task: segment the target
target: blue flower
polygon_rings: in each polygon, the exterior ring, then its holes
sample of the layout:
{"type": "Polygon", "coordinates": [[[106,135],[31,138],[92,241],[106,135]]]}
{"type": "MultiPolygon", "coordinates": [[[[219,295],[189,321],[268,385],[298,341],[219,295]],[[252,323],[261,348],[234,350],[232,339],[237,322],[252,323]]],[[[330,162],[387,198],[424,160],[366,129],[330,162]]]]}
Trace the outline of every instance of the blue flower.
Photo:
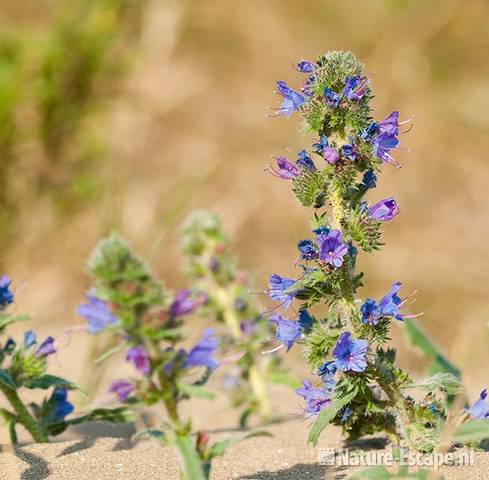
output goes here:
{"type": "Polygon", "coordinates": [[[316,171],[316,167],[313,161],[310,156],[309,156],[305,150],[303,150],[298,153],[298,160],[294,163],[298,166],[310,172],[316,171]]]}
{"type": "Polygon", "coordinates": [[[296,393],[301,396],[302,396],[305,401],[305,411],[308,417],[317,415],[322,409],[330,405],[331,401],[331,392],[323,388],[314,388],[309,381],[302,380],[303,387],[296,390],[296,393]]]}
{"type": "Polygon", "coordinates": [[[287,86],[286,82],[282,81],[276,81],[277,91],[284,99],[278,110],[278,115],[284,115],[289,117],[294,111],[299,109],[303,104],[305,102],[305,98],[300,94],[287,86]]]}
{"type": "Polygon", "coordinates": [[[90,334],[96,334],[102,331],[109,326],[117,323],[118,319],[113,314],[109,308],[107,303],[90,294],[86,294],[87,303],[78,305],[77,314],[86,319],[88,324],[87,329],[90,334]]]}
{"type": "Polygon", "coordinates": [[[311,73],[313,72],[315,68],[315,64],[312,62],[304,60],[301,60],[301,61],[297,63],[296,68],[299,72],[304,73],[311,73]]]}
{"type": "Polygon", "coordinates": [[[471,417],[471,418],[476,419],[483,419],[489,417],[489,404],[486,400],[487,394],[487,389],[485,389],[480,393],[480,397],[467,411],[471,417]]]}
{"type": "Polygon", "coordinates": [[[286,310],[292,302],[294,298],[298,291],[290,290],[292,286],[296,283],[295,280],[289,278],[283,277],[277,274],[271,274],[269,280],[269,288],[267,292],[270,299],[278,301],[286,310]]]}
{"type": "Polygon", "coordinates": [[[366,354],[368,346],[367,341],[360,339],[355,340],[351,338],[351,333],[347,331],[341,334],[333,351],[333,355],[335,359],[335,364],[338,370],[344,371],[363,372],[366,368],[367,364],[366,359],[366,354]]]}
{"type": "Polygon", "coordinates": [[[37,337],[35,333],[31,330],[24,332],[23,339],[23,343],[25,348],[27,349],[31,347],[36,344],[37,340],[37,337]]]}
{"type": "Polygon", "coordinates": [[[300,253],[300,258],[306,260],[310,260],[317,259],[319,255],[318,249],[314,242],[308,239],[303,240],[299,241],[297,246],[300,253]]]}
{"type": "Polygon", "coordinates": [[[14,299],[14,295],[10,289],[11,279],[6,275],[0,276],[0,310],[2,310],[9,304],[13,303],[14,299]]]}
{"type": "Polygon", "coordinates": [[[324,148],[328,147],[329,145],[328,139],[326,135],[322,134],[318,142],[313,144],[312,146],[312,150],[317,153],[321,155],[323,155],[324,148]]]}
{"type": "Polygon", "coordinates": [[[341,413],[341,423],[345,423],[351,416],[353,414],[353,410],[352,409],[348,407],[344,407],[341,413]]]}
{"type": "Polygon", "coordinates": [[[56,387],[53,392],[50,400],[52,403],[52,417],[54,421],[61,421],[74,410],[73,405],[67,400],[68,390],[62,387],[56,387]]]}
{"type": "Polygon", "coordinates": [[[220,343],[217,337],[214,336],[214,331],[212,328],[208,328],[203,331],[201,338],[189,352],[186,358],[184,366],[186,367],[195,366],[204,366],[212,370],[218,367],[218,362],[213,356],[220,343]]]}
{"type": "Polygon", "coordinates": [[[276,325],[276,338],[280,341],[287,347],[288,352],[295,342],[301,338],[302,330],[300,323],[297,321],[292,321],[284,319],[281,315],[277,314],[269,317],[269,321],[276,325]]]}
{"type": "Polygon", "coordinates": [[[56,351],[54,343],[55,339],[51,336],[48,336],[45,341],[40,344],[35,353],[36,357],[45,357],[50,355],[56,353],[56,351]]]}
{"type": "Polygon", "coordinates": [[[320,250],[320,259],[329,264],[334,268],[339,268],[343,263],[343,258],[348,251],[348,247],[342,240],[342,235],[340,230],[333,230],[326,234],[321,234],[317,235],[316,240],[320,250]]]}
{"type": "Polygon", "coordinates": [[[334,377],[337,370],[336,366],[335,361],[327,361],[319,367],[317,371],[317,375],[321,377],[322,380],[325,387],[330,390],[334,390],[333,389],[335,385],[334,377]]]}
{"type": "Polygon", "coordinates": [[[372,142],[373,152],[375,156],[384,162],[391,164],[399,168],[400,166],[392,157],[389,152],[394,149],[399,145],[399,140],[394,136],[384,133],[380,133],[374,137],[372,142]]]}
{"type": "Polygon", "coordinates": [[[312,96],[314,93],[312,87],[313,83],[316,81],[316,77],[314,74],[310,74],[304,82],[302,87],[301,88],[301,92],[308,96],[312,96]]]}
{"type": "Polygon", "coordinates": [[[328,227],[324,226],[321,226],[313,230],[313,232],[315,235],[319,235],[323,234],[325,235],[329,234],[330,230],[328,227]]]}
{"type": "Polygon", "coordinates": [[[311,329],[314,322],[314,319],[306,309],[300,309],[299,311],[299,315],[298,322],[302,331],[305,333],[309,333],[311,329]]]}
{"type": "Polygon", "coordinates": [[[366,77],[354,76],[353,77],[347,76],[345,79],[345,86],[342,93],[345,98],[351,101],[357,101],[361,99],[364,95],[366,90],[367,82],[368,81],[366,77]]]}
{"type": "Polygon", "coordinates": [[[372,189],[376,187],[376,184],[377,178],[373,170],[370,169],[365,172],[361,184],[367,189],[372,189]]]}
{"type": "Polygon", "coordinates": [[[325,87],[323,91],[323,94],[327,105],[332,108],[336,108],[339,106],[340,100],[340,96],[329,88],[325,87]]]}
{"type": "Polygon", "coordinates": [[[356,157],[356,154],[355,145],[346,144],[341,146],[341,153],[344,157],[348,159],[348,160],[355,161],[356,157]]]}
{"type": "Polygon", "coordinates": [[[172,318],[174,318],[192,313],[195,309],[202,305],[207,299],[207,295],[204,294],[200,295],[195,299],[190,298],[192,294],[189,290],[183,289],[177,292],[171,305],[170,304],[169,313],[172,318]]]}
{"type": "Polygon", "coordinates": [[[371,122],[366,128],[361,131],[360,136],[361,139],[367,142],[370,142],[374,134],[375,135],[378,131],[378,124],[375,122],[371,122]]]}

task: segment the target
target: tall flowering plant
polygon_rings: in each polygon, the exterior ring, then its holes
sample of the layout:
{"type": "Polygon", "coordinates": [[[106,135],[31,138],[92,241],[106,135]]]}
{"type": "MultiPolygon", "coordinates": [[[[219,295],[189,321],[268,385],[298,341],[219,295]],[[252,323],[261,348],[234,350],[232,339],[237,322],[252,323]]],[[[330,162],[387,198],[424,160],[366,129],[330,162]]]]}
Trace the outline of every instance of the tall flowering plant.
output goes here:
{"type": "Polygon", "coordinates": [[[185,271],[194,280],[196,289],[208,298],[200,311],[223,325],[221,348],[236,353],[236,360],[223,379],[223,387],[231,393],[233,404],[242,408],[240,419],[240,425],[244,427],[250,415],[257,414],[264,423],[273,419],[268,393],[270,383],[281,383],[293,386],[298,382],[280,366],[279,357],[270,355],[262,356],[263,338],[272,334],[270,325],[254,297],[249,296],[250,288],[246,274],[238,268],[235,260],[231,254],[228,240],[223,232],[221,221],[217,215],[206,211],[195,211],[187,218],[182,227],[181,250],[185,257],[185,271]]]}
{"type": "Polygon", "coordinates": [[[403,124],[408,128],[409,120],[401,121],[396,110],[380,120],[373,120],[371,105],[373,94],[370,81],[363,72],[363,67],[351,53],[331,52],[319,57],[316,62],[300,61],[296,69],[304,76],[301,88],[294,90],[282,81],[277,81],[277,92],[283,99],[274,115],[290,116],[296,110],[302,117],[305,129],[314,136],[312,145],[298,153],[295,162],[280,156],[267,168],[273,175],[288,182],[298,201],[311,212],[311,235],[297,243],[299,275],[293,279],[272,273],[269,282],[269,298],[277,303],[277,311],[269,318],[276,328],[277,349],[291,349],[297,342],[304,347],[307,360],[315,373],[315,380],[305,380],[297,393],[303,398],[305,414],[314,421],[310,430],[309,440],[316,444],[323,429],[330,423],[341,426],[350,439],[384,430],[396,442],[401,441],[418,450],[431,450],[438,440],[440,423],[446,416],[445,394],[454,394],[458,381],[451,373],[440,373],[418,384],[395,364],[395,350],[386,347],[391,324],[416,316],[406,312],[411,296],[401,296],[401,282],[393,281],[382,299],[359,298],[357,293],[364,276],[355,269],[359,251],[370,253],[381,247],[381,227],[399,214],[399,205],[393,197],[365,201],[366,193],[374,199],[378,172],[386,165],[397,168],[401,166],[394,156],[403,124]],[[327,316],[313,316],[311,308],[319,304],[327,305],[327,316]],[[414,400],[408,391],[417,385],[426,391],[418,401],[414,400]]]}
{"type": "Polygon", "coordinates": [[[207,433],[201,431],[193,438],[191,420],[182,418],[180,411],[181,402],[193,397],[212,399],[214,395],[203,387],[219,364],[216,354],[219,342],[212,329],[204,329],[199,340],[189,348],[182,348],[182,342],[187,339],[184,327],[184,318],[192,313],[206,300],[206,296],[185,290],[172,293],[164,289],[160,282],[154,278],[146,264],[135,255],[124,240],[115,233],[99,242],[89,260],[88,267],[95,281],[94,287],[87,293],[86,301],[78,307],[78,313],[86,319],[88,332],[95,335],[105,330],[119,339],[116,347],[103,354],[102,359],[123,351],[125,361],[132,365],[134,372],[133,377],[114,380],[109,389],[121,403],[135,407],[162,405],[167,415],[159,428],[150,428],[138,433],[138,437],[145,436],[157,439],[164,445],[176,446],[183,461],[182,479],[197,480],[208,478],[213,457],[223,454],[227,446],[250,436],[229,438],[211,445],[207,433]]]}
{"type": "MultiPolygon", "coordinates": [[[[128,421],[132,418],[129,411],[123,407],[114,409],[98,408],[76,414],[73,406],[68,398],[70,391],[79,388],[72,382],[60,377],[48,374],[49,360],[56,353],[58,348],[58,340],[50,335],[40,342],[33,330],[24,331],[22,342],[17,343],[10,335],[0,346],[0,390],[9,406],[0,408],[0,416],[8,429],[12,444],[18,443],[17,426],[22,425],[36,443],[47,443],[51,436],[60,435],[68,426],[90,421],[102,420],[115,423],[128,421]],[[42,390],[50,393],[40,402],[27,402],[22,398],[27,390],[42,390]]],[[[30,319],[29,315],[15,315],[8,312],[9,307],[15,300],[10,278],[5,275],[0,277],[0,335],[5,334],[9,325],[30,319]]]]}

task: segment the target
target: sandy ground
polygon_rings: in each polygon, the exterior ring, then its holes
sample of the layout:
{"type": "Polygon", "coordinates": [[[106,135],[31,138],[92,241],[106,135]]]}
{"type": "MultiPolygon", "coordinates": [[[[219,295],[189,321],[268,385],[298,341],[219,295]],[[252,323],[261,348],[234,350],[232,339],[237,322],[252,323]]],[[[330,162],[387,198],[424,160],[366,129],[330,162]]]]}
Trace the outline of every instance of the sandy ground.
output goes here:
{"type": "MultiPolygon", "coordinates": [[[[3,446],[0,456],[0,480],[51,480],[160,479],[169,480],[178,479],[178,461],[175,452],[151,440],[134,443],[127,437],[103,437],[85,436],[77,439],[44,445],[35,444],[17,447],[3,446]]],[[[319,448],[341,448],[340,432],[332,428],[327,431],[317,448],[306,446],[307,424],[300,419],[287,419],[266,429],[274,436],[250,439],[229,449],[224,456],[214,462],[211,480],[302,480],[345,479],[350,471],[344,467],[325,466],[318,463],[319,448]]],[[[445,467],[440,469],[447,480],[470,479],[488,480],[489,476],[489,453],[476,453],[474,465],[445,467]]],[[[220,430],[214,433],[215,438],[231,433],[220,430]]],[[[363,445],[370,449],[375,448],[376,442],[368,442],[363,445]]],[[[105,434],[112,435],[118,431],[107,428],[105,434]]]]}

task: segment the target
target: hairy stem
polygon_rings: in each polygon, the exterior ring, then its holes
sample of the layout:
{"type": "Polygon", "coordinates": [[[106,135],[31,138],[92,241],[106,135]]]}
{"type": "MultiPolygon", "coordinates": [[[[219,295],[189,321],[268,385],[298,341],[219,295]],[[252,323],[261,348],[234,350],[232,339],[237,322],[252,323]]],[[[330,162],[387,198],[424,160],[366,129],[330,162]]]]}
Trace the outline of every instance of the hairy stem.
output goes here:
{"type": "Polygon", "coordinates": [[[30,434],[36,443],[46,443],[49,441],[47,436],[42,430],[39,424],[28,411],[24,404],[18,395],[16,391],[0,383],[0,389],[7,399],[17,414],[17,422],[24,426],[25,428],[30,434]]]}

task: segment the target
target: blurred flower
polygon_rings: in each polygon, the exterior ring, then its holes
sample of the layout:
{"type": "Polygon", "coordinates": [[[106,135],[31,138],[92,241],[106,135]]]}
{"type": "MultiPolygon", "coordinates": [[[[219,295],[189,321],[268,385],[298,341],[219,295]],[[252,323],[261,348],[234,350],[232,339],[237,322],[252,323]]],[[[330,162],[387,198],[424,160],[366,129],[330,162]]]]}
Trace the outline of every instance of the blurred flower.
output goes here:
{"type": "Polygon", "coordinates": [[[329,88],[325,87],[323,91],[323,94],[327,105],[332,108],[336,108],[339,106],[340,100],[340,96],[329,88]]]}
{"type": "Polygon", "coordinates": [[[305,150],[303,150],[298,153],[298,160],[295,162],[297,166],[303,168],[308,171],[312,172],[316,170],[316,167],[313,161],[310,156],[309,156],[305,150]]]}
{"type": "Polygon", "coordinates": [[[284,115],[289,117],[294,111],[299,109],[305,101],[305,99],[302,95],[288,87],[287,83],[281,80],[276,82],[277,87],[277,91],[284,99],[277,112],[278,115],[284,115]]]}
{"type": "Polygon", "coordinates": [[[279,178],[289,180],[298,177],[300,174],[300,169],[295,165],[288,161],[283,157],[277,157],[276,160],[277,168],[274,168],[270,163],[266,168],[271,174],[279,178]]]}
{"type": "Polygon", "coordinates": [[[250,336],[254,334],[256,332],[257,328],[257,323],[253,320],[248,319],[240,322],[240,331],[245,335],[250,336]]]}
{"type": "Polygon", "coordinates": [[[314,416],[318,414],[323,408],[327,407],[331,403],[330,392],[329,392],[322,388],[314,388],[309,381],[303,380],[302,382],[303,386],[295,391],[298,395],[302,396],[305,401],[305,411],[308,416],[314,416]]]}
{"type": "Polygon", "coordinates": [[[118,319],[113,314],[109,308],[107,303],[88,293],[86,296],[88,302],[84,304],[80,304],[77,309],[77,314],[86,319],[88,324],[87,329],[90,334],[96,334],[102,331],[109,326],[117,323],[118,319]]]}
{"type": "Polygon", "coordinates": [[[352,409],[348,407],[344,407],[344,408],[341,413],[341,423],[345,423],[351,416],[353,414],[353,410],[352,409]]]}
{"type": "Polygon", "coordinates": [[[269,321],[276,325],[276,332],[275,337],[280,341],[287,347],[288,352],[295,342],[301,338],[301,325],[296,321],[292,321],[284,319],[281,315],[277,314],[269,317],[269,321]]]}
{"type": "Polygon", "coordinates": [[[320,250],[320,259],[329,264],[334,268],[339,268],[343,263],[343,256],[347,253],[348,249],[347,245],[342,240],[342,235],[340,230],[333,230],[326,234],[321,234],[317,235],[316,240],[320,250]]]}
{"type": "Polygon", "coordinates": [[[36,344],[37,340],[37,337],[35,333],[31,330],[24,332],[23,339],[23,343],[25,348],[27,349],[36,344]]]}
{"type": "Polygon", "coordinates": [[[197,343],[190,351],[186,357],[185,366],[204,366],[212,370],[218,367],[218,362],[212,357],[219,344],[219,340],[214,335],[214,331],[212,328],[208,328],[203,331],[201,338],[197,343]]]}
{"type": "Polygon", "coordinates": [[[391,198],[384,199],[380,201],[375,204],[368,210],[368,214],[371,219],[382,222],[389,221],[400,213],[399,207],[394,198],[390,197],[391,198]]]}
{"type": "Polygon", "coordinates": [[[314,63],[309,61],[303,60],[301,60],[301,61],[297,63],[296,68],[299,72],[304,73],[311,73],[314,71],[315,65],[314,63]]]}
{"type": "Polygon", "coordinates": [[[146,351],[143,346],[137,345],[129,349],[126,355],[126,361],[132,363],[136,370],[137,370],[143,375],[148,375],[151,370],[150,360],[148,355],[146,351]]]}
{"type": "Polygon", "coordinates": [[[367,366],[366,355],[368,345],[366,341],[361,339],[355,340],[351,338],[351,333],[347,331],[341,334],[333,351],[333,355],[335,358],[335,364],[338,369],[342,371],[346,371],[363,372],[367,366]]]}
{"type": "Polygon", "coordinates": [[[16,347],[16,342],[12,339],[14,338],[9,337],[7,340],[3,349],[3,351],[9,354],[13,352],[14,351],[16,347]]]}
{"type": "Polygon", "coordinates": [[[125,401],[130,394],[135,390],[134,384],[125,380],[115,380],[111,385],[108,392],[116,394],[120,402],[125,401]]]}
{"type": "Polygon", "coordinates": [[[345,86],[342,93],[344,97],[349,100],[358,101],[364,96],[368,80],[366,77],[354,76],[353,77],[347,76],[345,79],[345,86]]]}
{"type": "Polygon", "coordinates": [[[34,354],[38,357],[44,357],[56,353],[56,351],[54,343],[54,339],[52,336],[48,336],[44,342],[42,342],[34,354]]]}
{"type": "Polygon", "coordinates": [[[483,419],[489,417],[489,404],[486,400],[487,394],[487,389],[485,389],[480,393],[480,397],[467,411],[471,417],[471,418],[476,419],[483,419]]]}
{"type": "Polygon", "coordinates": [[[269,288],[267,291],[268,297],[272,300],[278,301],[286,310],[293,300],[298,291],[289,291],[291,287],[295,284],[295,280],[289,278],[283,277],[277,274],[272,274],[269,278],[269,288]]]}
{"type": "Polygon", "coordinates": [[[13,303],[14,298],[14,294],[10,289],[11,279],[6,275],[0,276],[0,309],[2,310],[8,305],[13,303]]]}
{"type": "Polygon", "coordinates": [[[196,299],[190,299],[192,292],[186,289],[182,289],[176,293],[174,300],[170,306],[169,311],[170,316],[174,318],[180,316],[192,313],[195,309],[202,305],[207,299],[207,295],[203,294],[199,295],[196,299]]]}
{"type": "Polygon", "coordinates": [[[297,246],[300,253],[300,258],[307,260],[310,260],[318,258],[319,254],[317,247],[313,241],[308,239],[303,240],[299,241],[297,246]]]}
{"type": "Polygon", "coordinates": [[[73,406],[68,400],[67,402],[68,391],[66,388],[60,387],[56,387],[53,392],[51,397],[52,405],[52,414],[53,420],[57,421],[61,421],[74,410],[73,406]]]}

